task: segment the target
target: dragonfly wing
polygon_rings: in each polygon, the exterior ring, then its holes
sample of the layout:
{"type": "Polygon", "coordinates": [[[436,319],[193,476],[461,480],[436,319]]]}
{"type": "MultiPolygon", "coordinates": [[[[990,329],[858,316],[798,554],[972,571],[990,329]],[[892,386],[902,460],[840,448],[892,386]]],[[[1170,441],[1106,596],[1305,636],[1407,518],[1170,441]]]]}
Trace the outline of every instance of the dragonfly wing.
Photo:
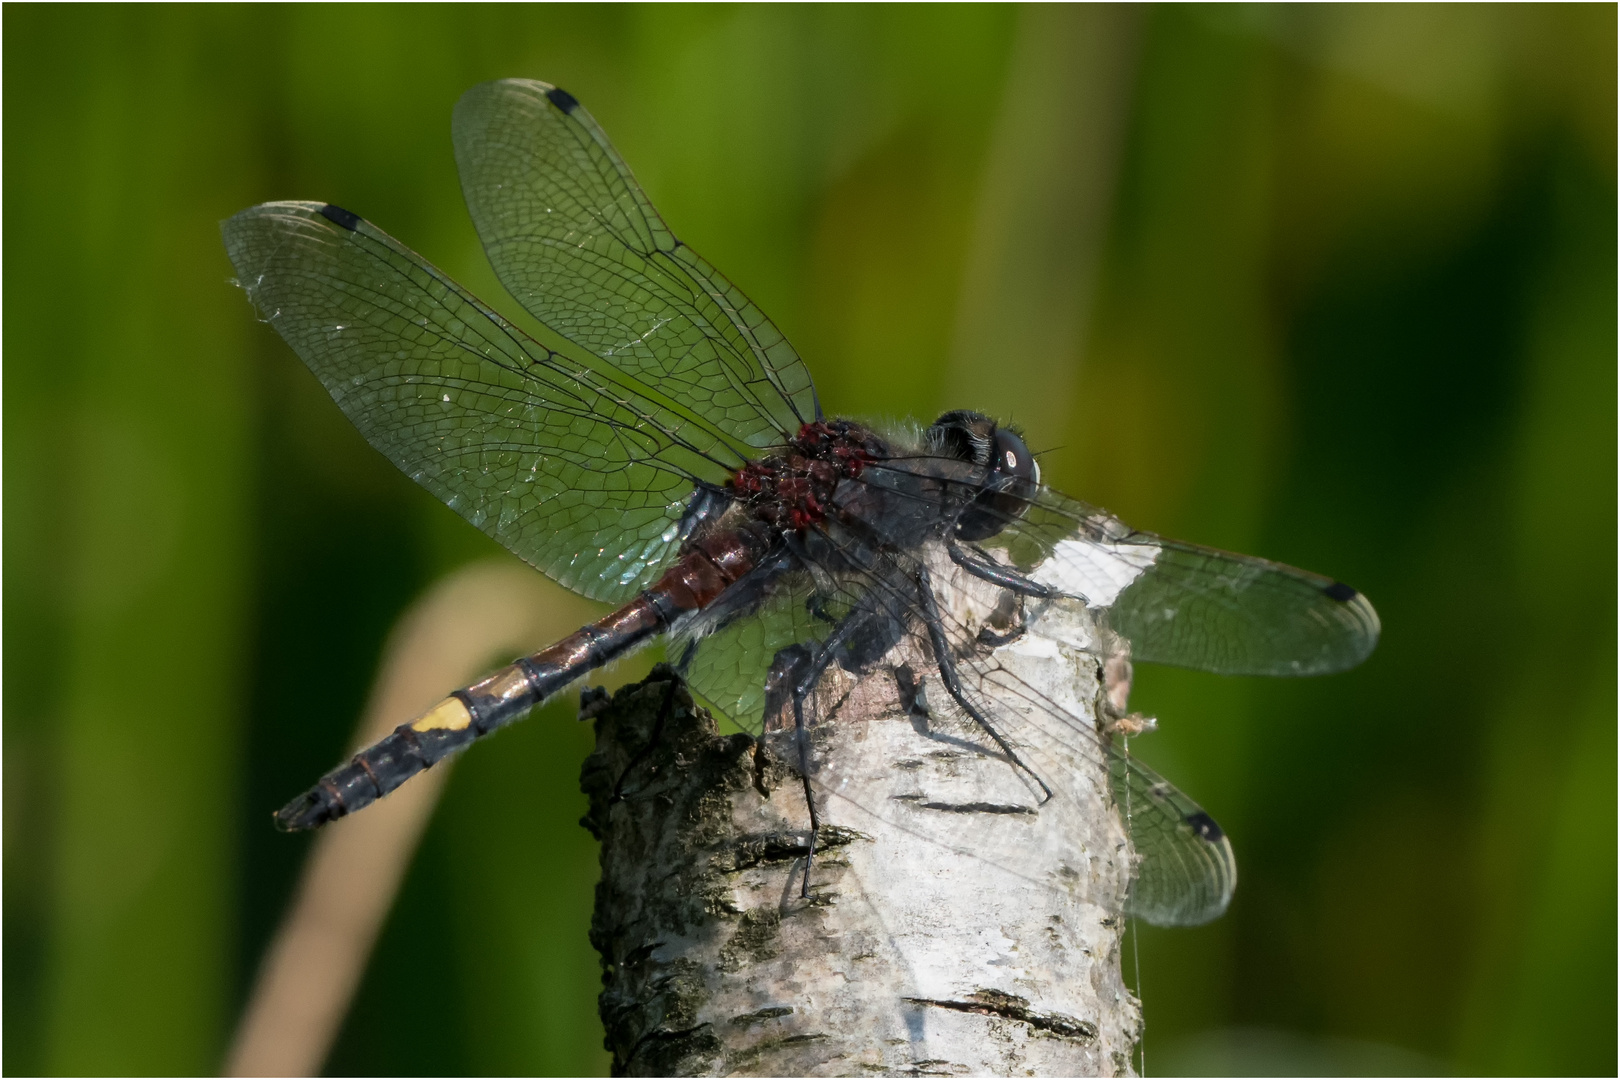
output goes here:
{"type": "Polygon", "coordinates": [[[1236,884],[1236,862],[1224,831],[1199,805],[1126,753],[1113,753],[1110,768],[1117,804],[1126,817],[1133,847],[1139,859],[1127,901],[1126,912],[1156,926],[1188,926],[1204,924],[1220,916],[1228,906],[1236,884]]]}
{"type": "Polygon", "coordinates": [[[1105,512],[1044,488],[1033,496],[1023,517],[1009,517],[1001,534],[985,545],[1005,550],[1008,560],[1034,578],[1107,613],[1109,627],[1132,642],[1132,659],[1237,675],[1299,676],[1331,673],[1354,667],[1371,654],[1381,632],[1377,613],[1364,595],[1332,579],[1267,560],[1187,544],[1132,529],[1105,512]]]}
{"type": "Polygon", "coordinates": [[[958,572],[933,574],[939,610],[967,694],[1021,757],[1051,788],[1054,800],[1076,799],[1072,780],[1075,763],[1099,763],[1107,772],[1116,809],[1124,818],[1137,859],[1125,903],[1125,912],[1159,926],[1198,925],[1224,913],[1236,884],[1236,865],[1229,841],[1211,816],[1191,799],[1130,755],[1118,739],[1101,731],[1095,717],[1108,715],[1106,661],[1118,644],[1099,611],[1072,599],[1025,601],[1007,629],[983,623],[984,612],[1005,612],[1012,595],[985,591],[980,580],[958,572]],[[1006,642],[986,644],[986,630],[1006,642]]]}
{"type": "Polygon", "coordinates": [[[307,364],[371,445],[476,526],[564,585],[596,600],[619,602],[642,588],[676,553],[681,515],[698,482],[718,484],[742,462],[729,436],[598,361],[569,358],[524,335],[420,257],[371,224],[340,208],[307,202],[281,202],[252,207],[223,223],[222,232],[240,283],[262,314],[307,364]]]}
{"type": "Polygon", "coordinates": [[[756,737],[763,732],[767,713],[779,708],[786,689],[773,674],[780,655],[797,647],[814,648],[827,638],[838,616],[823,605],[834,604],[842,612],[849,598],[819,587],[809,574],[798,570],[772,574],[769,569],[760,575],[761,591],[743,598],[753,583],[743,580],[712,609],[676,628],[669,652],[691,689],[719,716],[756,737]]]}
{"type": "Polygon", "coordinates": [[[520,304],[550,328],[622,370],[693,406],[709,421],[754,448],[776,446],[819,413],[809,372],[782,333],[733,284],[673,236],[593,118],[567,93],[540,82],[516,79],[485,83],[466,92],[455,109],[453,129],[457,162],[468,207],[497,276],[520,304]]]}

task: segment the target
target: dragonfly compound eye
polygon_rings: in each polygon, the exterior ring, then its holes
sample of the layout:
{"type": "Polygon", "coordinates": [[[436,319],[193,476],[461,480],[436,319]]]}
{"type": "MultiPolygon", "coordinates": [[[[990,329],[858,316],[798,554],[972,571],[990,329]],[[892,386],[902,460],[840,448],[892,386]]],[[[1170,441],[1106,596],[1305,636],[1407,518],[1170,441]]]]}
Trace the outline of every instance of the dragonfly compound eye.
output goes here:
{"type": "Polygon", "coordinates": [[[999,427],[994,434],[995,458],[992,464],[995,472],[1018,481],[1026,481],[1034,485],[1039,485],[1039,468],[1025,442],[1015,431],[999,427]]]}
{"type": "MultiPolygon", "coordinates": [[[[968,541],[982,540],[998,534],[1011,522],[1023,517],[1039,485],[1039,468],[1023,439],[1014,431],[985,422],[988,429],[964,425],[959,430],[966,432],[959,440],[974,452],[969,459],[987,468],[980,492],[958,517],[955,531],[956,539],[968,541]]],[[[984,420],[976,414],[971,414],[975,420],[984,420]]]]}

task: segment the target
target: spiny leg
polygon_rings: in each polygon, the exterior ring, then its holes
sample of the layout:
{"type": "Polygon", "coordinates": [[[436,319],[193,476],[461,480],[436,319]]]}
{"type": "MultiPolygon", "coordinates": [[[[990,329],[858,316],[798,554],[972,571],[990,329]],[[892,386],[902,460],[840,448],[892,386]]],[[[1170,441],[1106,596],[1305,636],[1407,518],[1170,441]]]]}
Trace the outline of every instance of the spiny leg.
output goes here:
{"type": "Polygon", "coordinates": [[[805,671],[793,688],[792,698],[802,786],[811,822],[811,827],[804,876],[801,887],[801,898],[809,899],[809,883],[820,822],[811,786],[808,737],[804,715],[804,703],[836,656],[837,651],[852,635],[869,613],[857,608],[844,618],[810,658],[805,671]]]}
{"type": "Polygon", "coordinates": [[[1010,568],[970,551],[954,540],[947,540],[946,547],[952,560],[971,574],[1000,587],[1021,595],[1044,599],[1052,599],[1067,595],[1063,591],[1035,581],[1010,568]]]}
{"type": "Polygon", "coordinates": [[[801,885],[801,898],[809,899],[809,883],[820,825],[819,816],[811,789],[808,745],[805,731],[802,705],[803,697],[796,688],[793,702],[795,717],[796,738],[799,750],[801,781],[803,792],[811,823],[804,875],[801,885]]]}
{"type": "Polygon", "coordinates": [[[919,567],[916,579],[918,596],[941,678],[948,692],[957,703],[1000,747],[1014,766],[1020,769],[1038,785],[1043,793],[1042,803],[1050,799],[1054,792],[1021,758],[978,707],[971,702],[962,690],[955,663],[944,629],[927,570],[919,567]]]}

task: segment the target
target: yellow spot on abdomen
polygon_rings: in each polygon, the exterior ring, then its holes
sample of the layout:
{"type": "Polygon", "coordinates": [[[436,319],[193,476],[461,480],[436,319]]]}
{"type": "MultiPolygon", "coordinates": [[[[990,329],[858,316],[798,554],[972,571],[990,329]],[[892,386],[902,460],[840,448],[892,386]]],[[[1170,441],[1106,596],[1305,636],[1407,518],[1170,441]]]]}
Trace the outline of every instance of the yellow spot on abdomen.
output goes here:
{"type": "Polygon", "coordinates": [[[463,730],[471,723],[471,715],[462,701],[454,697],[447,697],[409,726],[416,731],[424,731],[436,729],[463,730]]]}

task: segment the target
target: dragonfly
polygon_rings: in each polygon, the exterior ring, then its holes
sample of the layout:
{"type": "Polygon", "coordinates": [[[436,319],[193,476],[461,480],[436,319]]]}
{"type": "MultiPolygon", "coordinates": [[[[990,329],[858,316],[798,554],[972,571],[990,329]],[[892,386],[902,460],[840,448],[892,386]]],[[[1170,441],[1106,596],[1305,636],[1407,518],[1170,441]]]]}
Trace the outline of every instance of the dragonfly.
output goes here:
{"type": "Polygon", "coordinates": [[[539,81],[506,79],[471,88],[453,110],[453,145],[468,210],[499,281],[557,340],[543,344],[368,220],[330,203],[282,201],[247,208],[221,225],[237,282],[374,448],[470,522],[558,583],[616,609],[604,618],[459,690],[338,766],[274,815],[281,830],[308,830],[360,810],[429,767],[521,717],[578,679],[662,635],[683,680],[715,713],[758,735],[786,732],[796,750],[810,817],[809,855],[822,824],[808,733],[834,720],[818,687],[831,677],[889,669],[969,717],[985,751],[1021,773],[1045,800],[1061,794],[1065,778],[1043,772],[1039,747],[1057,742],[1105,762],[1139,859],[1126,912],[1162,926],[1203,923],[1225,911],[1237,878],[1229,839],[1210,815],[1129,753],[1125,737],[1145,724],[1122,707],[1131,661],[1235,675],[1303,676],[1345,671],[1369,656],[1381,630],[1374,608],[1360,592],[1329,577],[1133,530],[1105,511],[1051,490],[1021,432],[974,410],[950,410],[928,425],[883,426],[825,414],[806,365],[783,334],[739,289],[671,232],[591,114],[568,92],[539,81]],[[1001,659],[1041,635],[1111,675],[1102,721],[1059,703],[1001,659]],[[932,670],[895,662],[903,643],[932,670]],[[1089,630],[1061,633],[1078,616],[1089,630]]]}

